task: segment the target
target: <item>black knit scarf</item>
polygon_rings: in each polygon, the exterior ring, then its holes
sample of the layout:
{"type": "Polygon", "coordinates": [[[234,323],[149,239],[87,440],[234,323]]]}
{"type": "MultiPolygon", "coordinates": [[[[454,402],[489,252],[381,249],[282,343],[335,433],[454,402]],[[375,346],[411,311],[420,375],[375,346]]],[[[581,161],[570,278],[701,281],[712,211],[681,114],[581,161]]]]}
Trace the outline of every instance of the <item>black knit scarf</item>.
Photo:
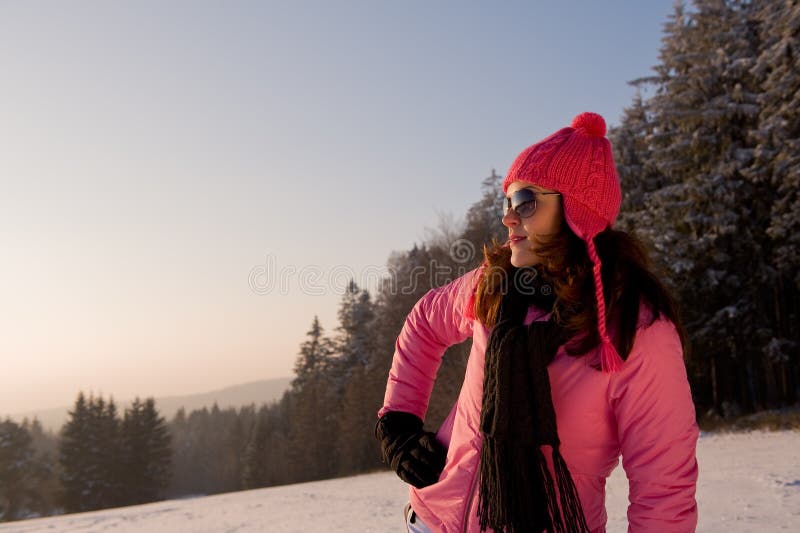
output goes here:
{"type": "Polygon", "coordinates": [[[565,341],[563,329],[553,321],[534,321],[528,327],[523,324],[529,304],[549,310],[554,306],[555,297],[551,286],[544,282],[533,267],[512,268],[507,279],[508,289],[501,301],[498,319],[487,341],[481,420],[483,439],[480,464],[479,518],[482,531],[490,527],[499,533],[582,532],[588,531],[580,501],[573,481],[559,449],[559,441],[547,367],[559,345],[565,341]],[[542,445],[551,445],[556,479],[551,476],[541,449],[542,445]]]}

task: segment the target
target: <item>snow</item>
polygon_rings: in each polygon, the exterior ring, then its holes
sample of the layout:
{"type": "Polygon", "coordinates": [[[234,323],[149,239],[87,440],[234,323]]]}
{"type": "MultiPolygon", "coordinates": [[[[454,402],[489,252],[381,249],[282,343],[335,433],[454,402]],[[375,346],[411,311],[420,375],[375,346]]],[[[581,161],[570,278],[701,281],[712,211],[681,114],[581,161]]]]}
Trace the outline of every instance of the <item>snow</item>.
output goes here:
{"type": "MultiPolygon", "coordinates": [[[[165,501],[146,505],[23,521],[0,525],[0,532],[98,532],[112,530],[116,532],[246,532],[250,531],[293,532],[321,531],[332,532],[401,532],[405,530],[401,512],[407,500],[407,488],[390,471],[360,476],[188,499],[165,501]]],[[[702,434],[698,444],[700,475],[698,486],[699,532],[800,531],[800,431],[767,432],[755,431],[746,433],[702,434]]],[[[626,531],[627,482],[619,466],[608,481],[607,489],[608,533],[626,531]]]]}

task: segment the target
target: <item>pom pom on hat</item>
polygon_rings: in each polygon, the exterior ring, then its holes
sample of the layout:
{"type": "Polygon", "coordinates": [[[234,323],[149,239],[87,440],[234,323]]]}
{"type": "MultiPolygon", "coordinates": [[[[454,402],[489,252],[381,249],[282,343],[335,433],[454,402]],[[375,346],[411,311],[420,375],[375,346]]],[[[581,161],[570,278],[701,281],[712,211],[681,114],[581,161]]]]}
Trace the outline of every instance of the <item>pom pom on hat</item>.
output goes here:
{"type": "Polygon", "coordinates": [[[596,113],[589,112],[585,112],[576,116],[571,123],[571,127],[576,130],[581,130],[590,136],[600,138],[605,137],[607,129],[605,121],[602,116],[596,113]]]}

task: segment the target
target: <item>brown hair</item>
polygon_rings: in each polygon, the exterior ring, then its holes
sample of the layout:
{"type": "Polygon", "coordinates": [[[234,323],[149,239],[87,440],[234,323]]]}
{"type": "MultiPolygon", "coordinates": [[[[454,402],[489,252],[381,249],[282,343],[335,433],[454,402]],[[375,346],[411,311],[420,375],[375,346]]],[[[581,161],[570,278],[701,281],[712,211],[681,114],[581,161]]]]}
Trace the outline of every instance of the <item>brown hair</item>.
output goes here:
{"type": "MultiPolygon", "coordinates": [[[[602,263],[601,274],[611,339],[623,360],[627,359],[633,345],[639,318],[640,301],[645,303],[651,308],[653,321],[663,315],[676,325],[685,354],[688,349],[687,337],[679,319],[677,305],[667,289],[654,273],[645,248],[632,234],[607,228],[595,237],[596,249],[602,263]]],[[[540,266],[543,277],[553,284],[556,296],[554,318],[566,329],[569,340],[565,346],[567,353],[573,356],[584,355],[600,344],[600,338],[597,327],[597,308],[591,262],[585,242],[574,233],[562,219],[560,234],[545,240],[534,238],[532,244],[543,261],[540,266]]],[[[511,249],[495,240],[491,246],[484,246],[484,271],[477,285],[473,311],[476,318],[490,328],[496,323],[501,299],[506,290],[511,267],[511,249]]]]}

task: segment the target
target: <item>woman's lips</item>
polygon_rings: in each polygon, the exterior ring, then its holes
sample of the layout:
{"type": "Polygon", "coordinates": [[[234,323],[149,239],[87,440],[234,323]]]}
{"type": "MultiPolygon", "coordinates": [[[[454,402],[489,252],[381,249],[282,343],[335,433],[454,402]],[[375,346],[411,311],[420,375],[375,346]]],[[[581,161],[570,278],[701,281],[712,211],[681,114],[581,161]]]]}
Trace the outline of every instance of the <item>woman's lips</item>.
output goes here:
{"type": "Polygon", "coordinates": [[[522,236],[513,236],[509,238],[510,242],[510,245],[513,246],[523,241],[524,241],[528,240],[524,237],[522,236]]]}

